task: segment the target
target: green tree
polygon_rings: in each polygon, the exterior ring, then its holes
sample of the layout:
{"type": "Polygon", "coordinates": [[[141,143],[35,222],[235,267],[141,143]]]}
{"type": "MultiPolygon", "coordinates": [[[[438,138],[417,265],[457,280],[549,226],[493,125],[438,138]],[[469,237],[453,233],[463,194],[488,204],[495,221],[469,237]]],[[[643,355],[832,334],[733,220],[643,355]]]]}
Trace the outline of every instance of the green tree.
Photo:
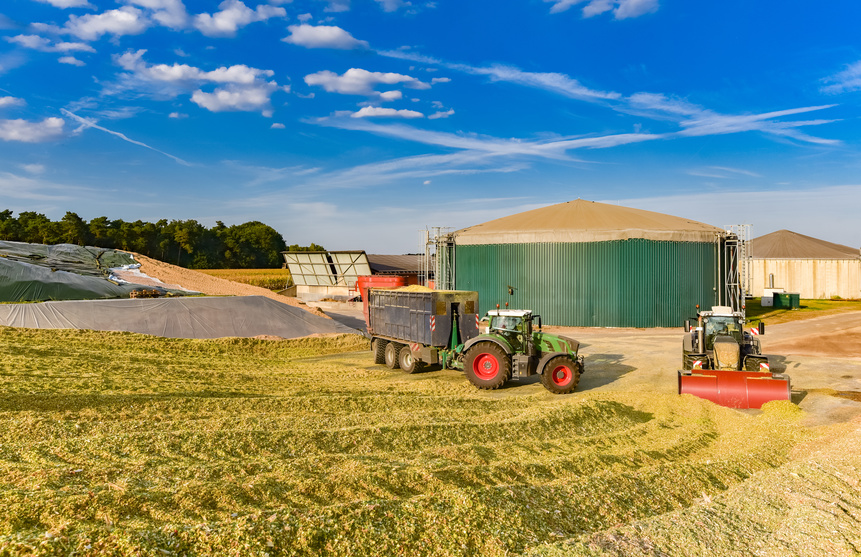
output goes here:
{"type": "Polygon", "coordinates": [[[13,211],[9,210],[0,211],[0,240],[15,241],[20,241],[20,228],[18,220],[13,215],[13,211]]]}
{"type": "Polygon", "coordinates": [[[86,222],[74,212],[67,212],[60,222],[60,226],[62,231],[63,241],[66,243],[81,245],[82,246],[90,243],[90,230],[86,222]]]}

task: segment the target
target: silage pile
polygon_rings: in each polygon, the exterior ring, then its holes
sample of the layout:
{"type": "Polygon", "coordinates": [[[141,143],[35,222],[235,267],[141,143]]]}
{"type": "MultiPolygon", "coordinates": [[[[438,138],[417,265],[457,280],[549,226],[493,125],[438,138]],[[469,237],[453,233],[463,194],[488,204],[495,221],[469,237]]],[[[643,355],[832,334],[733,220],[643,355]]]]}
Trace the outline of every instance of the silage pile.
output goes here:
{"type": "Polygon", "coordinates": [[[832,526],[844,529],[857,515],[857,499],[840,495],[859,478],[856,459],[835,460],[833,466],[794,448],[814,437],[798,424],[802,413],[790,402],[771,402],[760,415],[740,413],[692,397],[649,393],[591,392],[560,396],[516,385],[493,394],[475,390],[459,372],[444,370],[410,376],[372,363],[365,343],[355,336],[270,343],[246,339],[207,341],[173,340],[124,334],[0,329],[0,349],[9,355],[0,364],[0,470],[0,553],[15,555],[82,554],[309,555],[409,555],[626,554],[629,547],[648,555],[750,554],[747,540],[783,540],[810,516],[818,545],[846,541],[825,528],[822,513],[847,514],[832,526]],[[767,478],[785,490],[773,493],[767,478]],[[711,543],[721,551],[703,551],[711,543]]]}

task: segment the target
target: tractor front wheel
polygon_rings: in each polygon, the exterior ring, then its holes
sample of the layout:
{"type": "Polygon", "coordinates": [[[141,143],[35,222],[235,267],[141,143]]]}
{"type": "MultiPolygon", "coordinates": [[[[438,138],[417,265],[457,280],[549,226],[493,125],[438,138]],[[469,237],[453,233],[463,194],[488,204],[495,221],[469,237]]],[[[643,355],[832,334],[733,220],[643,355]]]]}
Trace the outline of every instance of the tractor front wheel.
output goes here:
{"type": "Polygon", "coordinates": [[[578,385],[581,371],[580,364],[568,356],[558,356],[553,358],[545,365],[544,370],[541,376],[541,380],[546,389],[555,394],[566,394],[572,392],[578,385]]]}
{"type": "Polygon", "coordinates": [[[464,371],[471,383],[479,389],[497,389],[507,382],[511,377],[511,362],[509,357],[502,348],[495,344],[487,342],[483,342],[473,346],[467,351],[464,362],[464,371]]]}
{"type": "Polygon", "coordinates": [[[388,342],[385,347],[384,352],[385,364],[392,369],[397,369],[400,367],[399,362],[399,354],[400,350],[403,345],[393,342],[388,342]]]}

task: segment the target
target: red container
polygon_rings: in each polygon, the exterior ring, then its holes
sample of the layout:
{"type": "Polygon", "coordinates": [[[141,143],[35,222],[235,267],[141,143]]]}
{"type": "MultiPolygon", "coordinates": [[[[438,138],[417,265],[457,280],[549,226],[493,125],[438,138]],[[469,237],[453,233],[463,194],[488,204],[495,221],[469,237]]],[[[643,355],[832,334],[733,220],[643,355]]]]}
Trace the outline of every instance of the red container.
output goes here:
{"type": "Polygon", "coordinates": [[[371,275],[367,276],[361,276],[357,277],[357,283],[363,303],[363,310],[366,322],[367,323],[369,314],[368,305],[368,298],[367,293],[369,288],[386,288],[390,289],[403,287],[408,285],[408,280],[406,276],[390,275],[371,275]]]}

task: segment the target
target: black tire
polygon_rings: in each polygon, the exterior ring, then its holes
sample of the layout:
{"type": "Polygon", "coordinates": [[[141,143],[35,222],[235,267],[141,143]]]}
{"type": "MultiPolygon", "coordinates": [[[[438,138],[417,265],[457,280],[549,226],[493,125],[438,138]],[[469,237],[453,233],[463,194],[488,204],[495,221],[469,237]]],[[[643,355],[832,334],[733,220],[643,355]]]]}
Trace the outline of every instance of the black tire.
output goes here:
{"type": "Polygon", "coordinates": [[[399,365],[401,369],[407,373],[418,373],[423,371],[425,367],[424,363],[413,358],[411,350],[409,346],[403,346],[399,352],[399,365]]]}
{"type": "Polygon", "coordinates": [[[384,351],[384,356],[385,364],[392,369],[397,369],[400,367],[399,362],[399,351],[403,345],[393,342],[387,342],[384,351]]]}
{"type": "Polygon", "coordinates": [[[474,345],[467,351],[464,362],[464,371],[470,382],[479,389],[497,389],[506,383],[511,377],[511,359],[500,346],[489,342],[482,342],[474,345]]]}
{"type": "Polygon", "coordinates": [[[567,394],[575,390],[579,382],[581,370],[580,363],[568,356],[563,355],[552,358],[545,366],[541,378],[542,383],[546,389],[555,394],[567,394]]]}
{"type": "Polygon", "coordinates": [[[383,339],[375,338],[372,342],[372,349],[374,353],[374,364],[386,364],[385,355],[385,348],[388,343],[389,342],[383,339]]]}

